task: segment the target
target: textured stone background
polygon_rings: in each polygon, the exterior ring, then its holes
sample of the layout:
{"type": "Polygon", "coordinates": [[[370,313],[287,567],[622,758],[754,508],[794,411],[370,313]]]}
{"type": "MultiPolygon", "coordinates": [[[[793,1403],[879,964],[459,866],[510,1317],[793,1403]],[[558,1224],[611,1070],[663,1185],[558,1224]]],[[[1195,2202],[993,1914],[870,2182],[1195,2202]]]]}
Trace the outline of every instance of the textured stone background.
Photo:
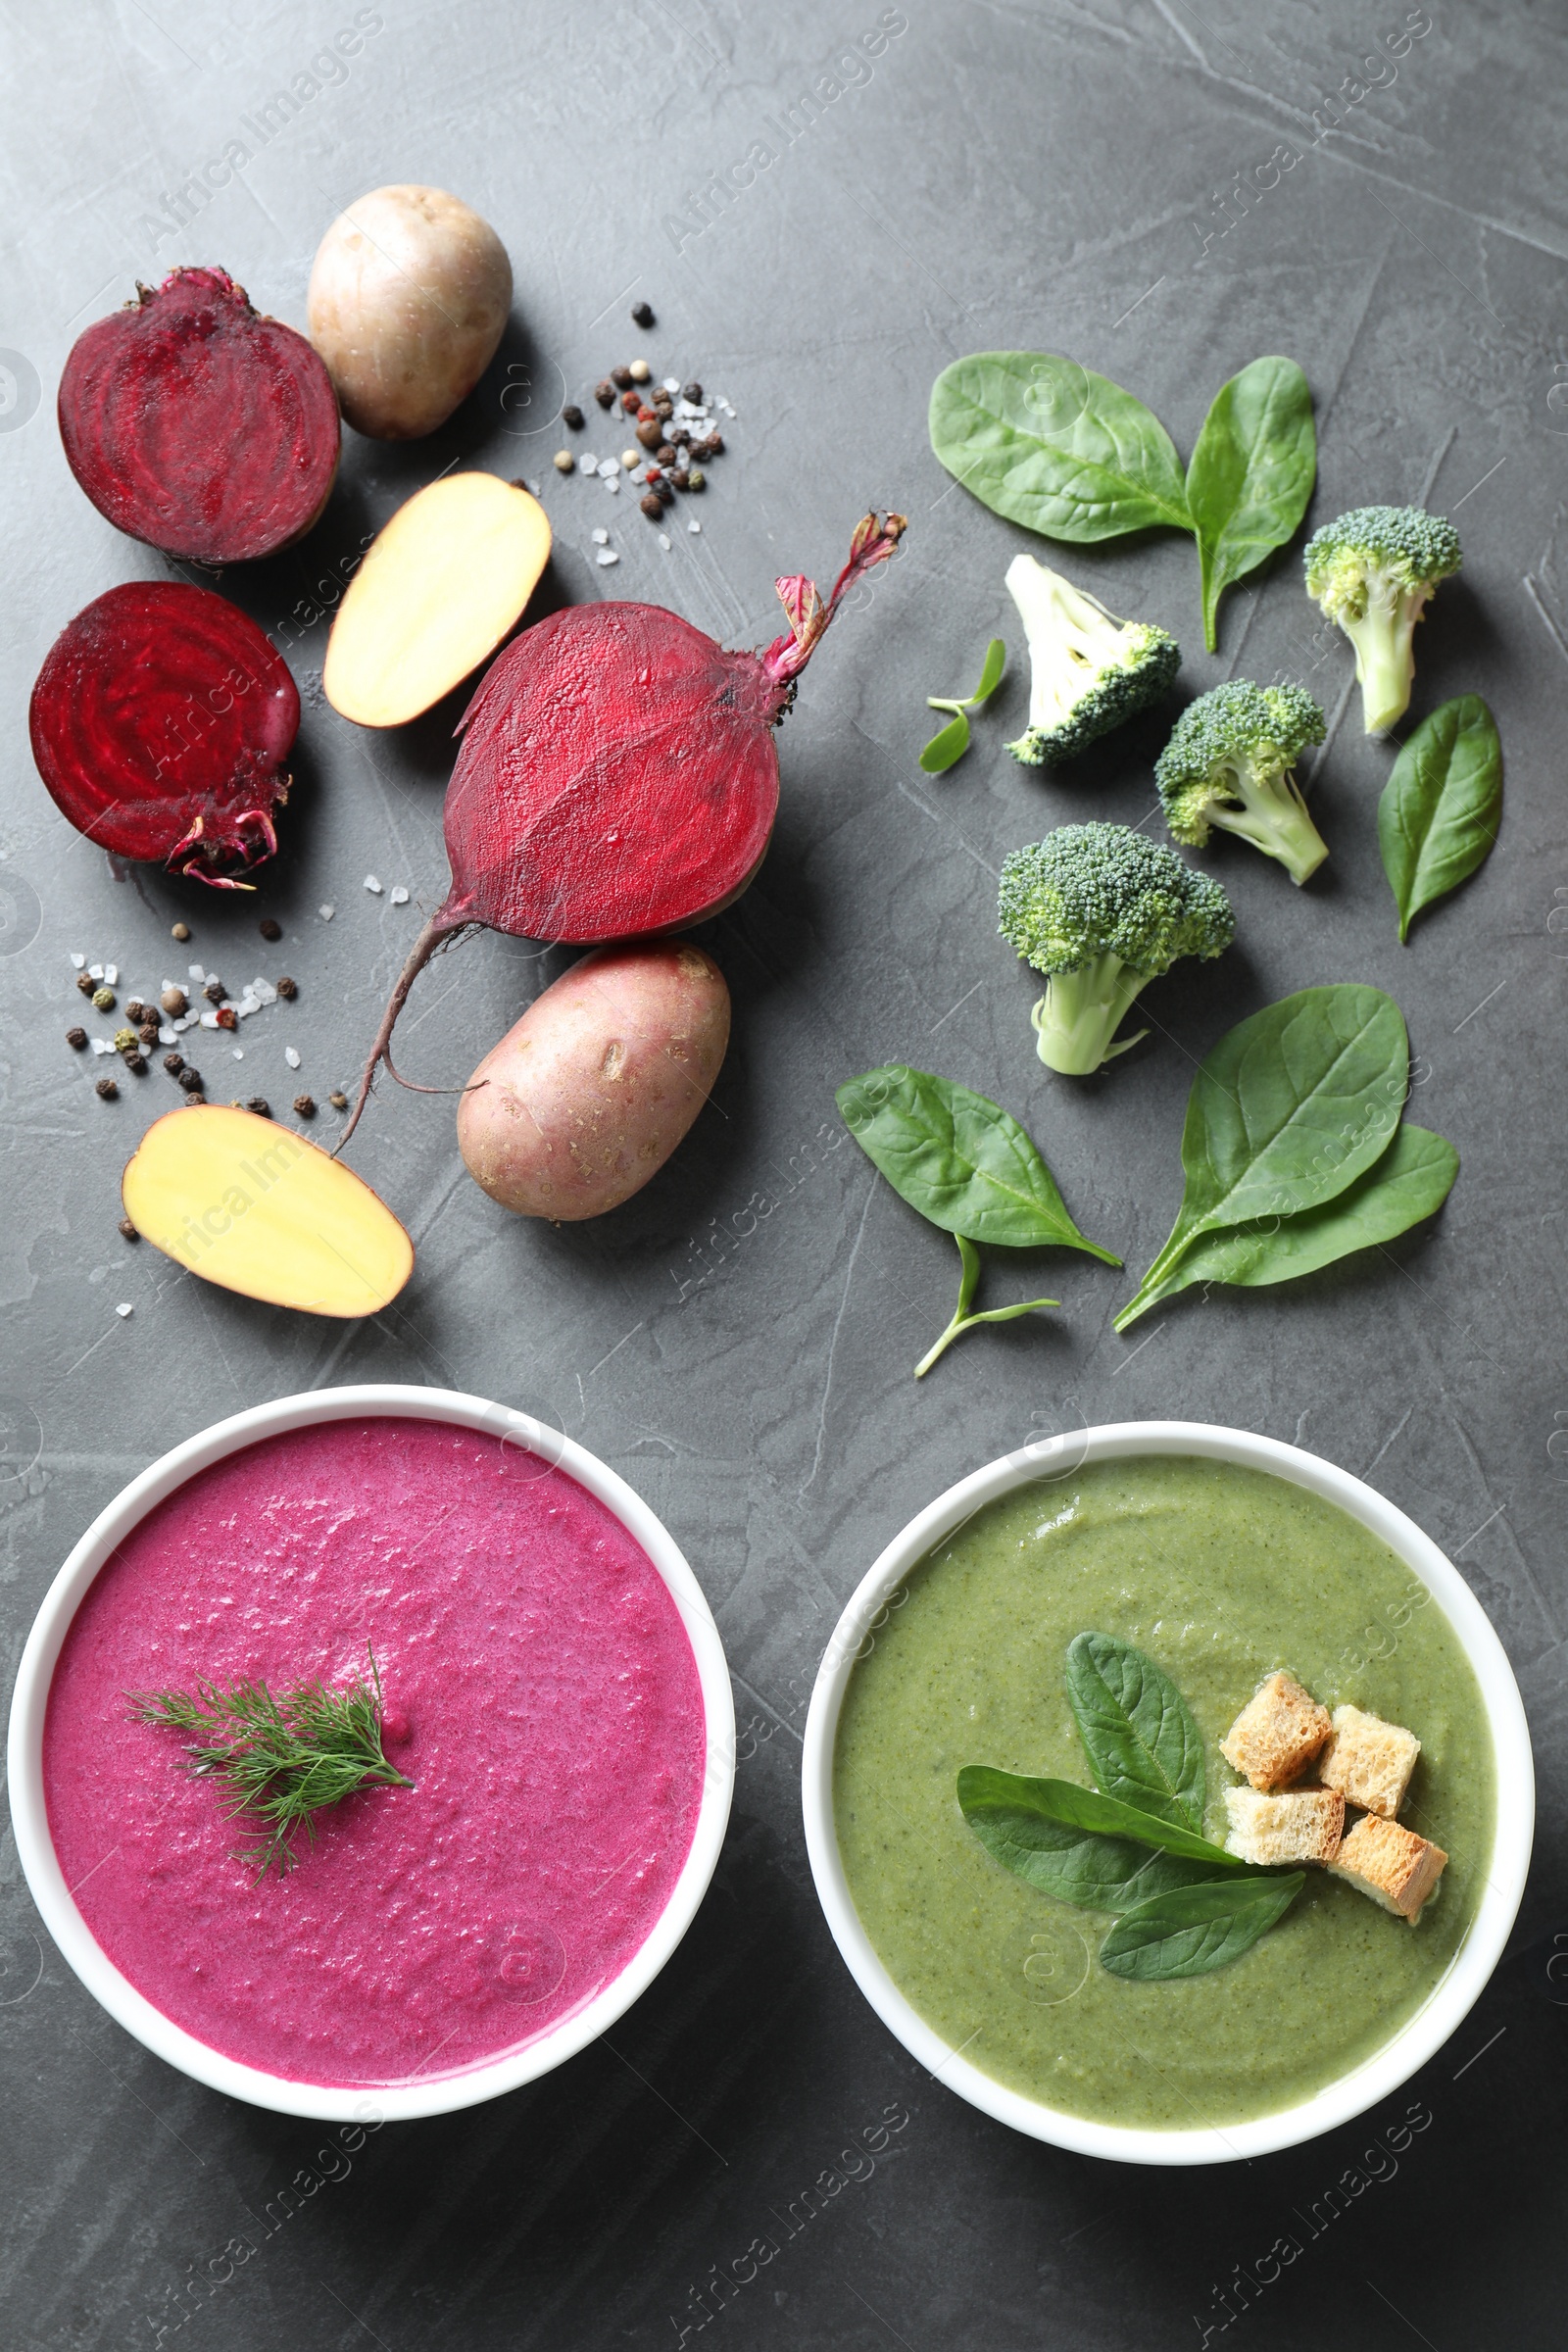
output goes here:
{"type": "MultiPolygon", "coordinates": [[[[765,11],[705,0],[381,7],[80,0],[72,10],[6,11],[1,143],[6,550],[0,904],[5,1648],[13,1664],[49,1578],[91,1515],[167,1445],[258,1398],[368,1377],[453,1385],[534,1409],[602,1453],[665,1516],[710,1592],[734,1669],[744,1758],[718,1878],[676,1961],[612,2036],[532,2089],[450,2120],[385,2131],[266,2238],[254,2220],[296,2174],[319,2181],[318,2130],[223,2101],[164,2068],[101,2013],[42,1937],[8,1838],[0,1893],[4,2340],[29,2351],[169,2342],[198,2347],[670,2346],[703,2316],[693,2291],[769,2233],[781,2250],[710,2323],[715,2344],[993,2352],[1189,2345],[1223,2317],[1212,2288],[1256,2259],[1416,2099],[1431,2123],[1234,2328],[1285,2348],[1558,2342],[1568,1989],[1547,1973],[1565,1900],[1562,1505],[1568,1487],[1559,1030],[1568,919],[1561,719],[1568,654],[1563,19],[1544,7],[1156,0],[909,1],[897,36],[791,145],[770,123],[879,18],[876,4],[765,11]],[[827,1630],[868,1561],[917,1505],[1034,1430],[1171,1413],[1266,1430],[1369,1475],[1456,1556],[1509,1646],[1533,1717],[1544,1798],[1536,1869],[1513,1953],[1454,2042],[1386,2113],[1290,2155],[1215,2174],[1137,2175],[1020,2140],[927,2081],[861,2002],[828,1939],[807,1872],[798,1804],[799,1725],[827,1630]],[[209,1289],[116,1235],[118,1168],[168,1090],[158,1073],[106,1108],[67,1048],[73,949],[116,959],[132,988],[176,968],[172,919],[225,977],[289,967],[301,997],[248,1024],[232,1089],[288,1099],[349,1078],[420,914],[446,888],[439,815],[459,700],[395,737],[362,735],[322,705],[318,673],[341,565],[414,486],[460,462],[544,480],[558,599],[652,597],[738,645],[774,633],[773,573],[837,568],[852,521],[872,501],[909,514],[908,544],[820,654],[782,739],[785,802],[770,858],[747,899],[703,934],[734,989],[736,1036],[713,1107],[662,1177],[612,1219],[561,1233],[506,1219],[464,1177],[447,1102],[385,1090],[352,1152],[416,1235],[416,1278],[373,1324],[321,1327],[209,1289]],[[1227,603],[1218,659],[1201,654],[1193,553],[1167,537],[1064,559],[1111,604],[1175,627],[1195,689],[1233,672],[1305,677],[1337,721],[1313,789],[1333,861],[1304,894],[1240,844],[1214,853],[1242,922],[1234,953],[1156,987],[1152,1039],[1098,1082],[1054,1082],[1032,1055],[1029,979],[994,935],[994,873],[1007,850],[1063,817],[1147,815],[1157,728],[1127,731],[1062,784],[1041,784],[1000,753],[1024,707],[1021,660],[961,767],[922,780],[923,694],[965,685],[994,630],[1021,645],[1000,579],[1023,538],[948,484],[923,434],[929,379],[959,352],[1014,344],[1067,351],[1146,395],[1187,451],[1217,383],[1261,351],[1298,355],[1319,404],[1320,516],[1377,498],[1456,512],[1468,560],[1423,629],[1417,711],[1466,688],[1492,699],[1507,745],[1507,818],[1490,866],[1400,950],[1375,846],[1385,753],[1360,736],[1344,644],[1315,632],[1292,553],[1227,603]],[[287,645],[308,704],[283,851],[253,902],[111,869],[51,808],[27,756],[25,697],[45,648],[90,596],[166,566],[101,521],[70,480],[51,417],[60,366],[79,327],[177,262],[221,261],[268,310],[300,322],[312,251],[340,204],[402,177],[454,187],[497,223],[516,267],[514,329],[475,398],[432,441],[397,451],[350,436],[329,514],[305,546],[221,584],[287,645]],[[978,1084],[1027,1119],[1087,1229],[1147,1263],[1174,1211],[1180,1119],[1194,1060],[1241,1013],[1298,985],[1353,976],[1396,992],[1421,1064],[1417,1114],[1459,1144],[1464,1174],[1435,1233],[1284,1294],[1179,1300],[1124,1344],[1107,1328],[1124,1284],[1086,1259],[992,1267],[992,1298],[1059,1289],[1062,1313],[971,1338],[917,1391],[909,1369],[950,1309],[954,1252],[884,1189],[834,1121],[835,1084],[895,1056],[978,1084]],[[631,500],[549,472],[560,402],[637,350],[728,395],[739,414],[693,536],[662,553],[631,500]],[[904,2128],[793,2237],[774,2220],[890,2107],[904,2128]],[[237,138],[254,152],[183,233],[161,201],[237,138]],[[762,140],[778,157],[704,227],[685,197],[762,140]],[[296,76],[357,21],[364,45],[312,95],[296,76]],[[1285,143],[1298,158],[1268,194],[1216,199],[1285,143]],[[292,87],[297,111],[261,144],[244,122],[292,87]],[[227,2241],[248,2230],[258,2248],[208,2300],[227,2241]],[[588,532],[605,521],[623,561],[595,569],[588,532]]],[[[401,1033],[412,1074],[455,1084],[567,956],[485,937],[433,967],[401,1033]]]]}

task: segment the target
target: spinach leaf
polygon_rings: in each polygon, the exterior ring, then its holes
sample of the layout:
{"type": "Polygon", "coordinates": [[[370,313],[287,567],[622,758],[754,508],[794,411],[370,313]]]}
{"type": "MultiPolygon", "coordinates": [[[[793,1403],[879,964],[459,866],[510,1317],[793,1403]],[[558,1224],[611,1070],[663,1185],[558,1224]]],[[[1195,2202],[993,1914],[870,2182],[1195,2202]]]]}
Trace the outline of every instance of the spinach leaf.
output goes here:
{"type": "Polygon", "coordinates": [[[1006,1783],[1012,1803],[1032,1814],[1073,1829],[1126,1839],[1206,1865],[1205,1876],[1244,1868],[1239,1858],[1179,1824],[1157,1818],[1127,1802],[1063,1780],[1011,1775],[995,1768],[964,1767],[964,1771],[989,1770],[993,1784],[1006,1783]]]}
{"type": "Polygon", "coordinates": [[[1066,1674],[1069,1700],[1089,1762],[1100,1790],[1160,1819],[1201,1834],[1206,1776],[1201,1739],[1187,1703],[1161,1667],[1128,1642],[1088,1631],[1075,1637],[1067,1651],[1066,1674]]]}
{"type": "Polygon", "coordinates": [[[929,424],[932,447],[940,462],[995,513],[1048,536],[1070,542],[1094,542],[1155,524],[1192,529],[1180,461],[1165,429],[1146,406],[1116,384],[1061,356],[1023,352],[974,354],[955,362],[938,376],[931,395],[929,424]]]}
{"type": "Polygon", "coordinates": [[[1457,1174],[1459,1156],[1446,1139],[1410,1124],[1401,1124],[1389,1148],[1374,1165],[1333,1200],[1282,1219],[1265,1218],[1200,1235],[1160,1279],[1147,1275],[1134,1299],[1116,1318],[1115,1329],[1123,1330],[1161,1298],[1194,1285],[1212,1283],[1257,1288],[1297,1279],[1352,1252],[1390,1242],[1441,1208],[1457,1174]]]}
{"type": "Polygon", "coordinates": [[[1187,1185],[1171,1235],[1144,1277],[1144,1287],[1160,1283],[1201,1234],[1263,1218],[1290,1216],[1337,1197],[1382,1155],[1397,1126],[1408,1081],[1408,1047],[1403,1017],[1393,999],[1371,986],[1347,983],[1306,989],[1261,1009],[1227,1033],[1204,1058],[1192,1087],[1181,1147],[1187,1185]]]}
{"type": "Polygon", "coordinates": [[[1304,375],[1295,361],[1275,356],[1258,359],[1226,383],[1214,398],[1187,469],[1186,496],[1200,550],[1205,646],[1215,651],[1217,608],[1222,591],[1255,567],[1269,552],[1289,541],[1301,520],[1315,481],[1316,450],[1311,393],[1304,375]]]}
{"type": "Polygon", "coordinates": [[[997,1861],[1042,1892],[1082,1908],[1122,1913],[1161,1892],[1211,1879],[1211,1866],[1206,1862],[1164,1853],[1132,1839],[1086,1831],[1058,1821],[1030,1800],[1031,1783],[994,1767],[966,1766],[957,1775],[957,1797],[967,1825],[997,1861]]]}
{"type": "Polygon", "coordinates": [[[1120,1917],[1103,1939],[1100,1951],[1101,1964],[1113,1975],[1145,1982],[1198,1976],[1235,1960],[1276,1923],[1305,1885],[1304,1872],[1286,1875],[1250,1876],[1179,1888],[1157,1894],[1120,1917]]]}
{"type": "Polygon", "coordinates": [[[1078,1249],[1114,1267],[1123,1261],[1086,1239],[1071,1218],[1048,1167],[1025,1130],[994,1102],[956,1083],[902,1065],[886,1065],[841,1085],[835,1098],[842,1116],[864,1152],[903,1199],[934,1225],[968,1240],[1017,1247],[1054,1245],[1078,1249]]]}
{"type": "Polygon", "coordinates": [[[1501,809],[1502,768],[1500,741],[1494,717],[1482,697],[1468,693],[1446,704],[1424,720],[1402,747],[1379,803],[1378,827],[1383,862],[1398,910],[1400,942],[1407,943],[1411,921],[1420,910],[1453,890],[1486,859],[1495,840],[1501,809]]]}

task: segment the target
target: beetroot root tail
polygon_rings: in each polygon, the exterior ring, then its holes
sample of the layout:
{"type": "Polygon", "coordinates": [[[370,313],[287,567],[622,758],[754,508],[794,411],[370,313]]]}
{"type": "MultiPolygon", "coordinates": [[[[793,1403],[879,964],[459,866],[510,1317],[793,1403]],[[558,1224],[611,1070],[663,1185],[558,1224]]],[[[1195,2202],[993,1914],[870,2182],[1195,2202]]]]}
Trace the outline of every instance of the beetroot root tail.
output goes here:
{"type": "Polygon", "coordinates": [[[398,1075],[390,1056],[391,1036],[415,981],[433,956],[476,926],[465,919],[455,919],[443,908],[430,918],[415,942],[386,1006],[361,1080],[357,1100],[347,1123],[334,1148],[333,1156],[342,1151],[353,1135],[368,1102],[377,1068],[383,1063],[396,1082],[416,1092],[439,1093],[466,1091],[417,1087],[398,1075]]]}

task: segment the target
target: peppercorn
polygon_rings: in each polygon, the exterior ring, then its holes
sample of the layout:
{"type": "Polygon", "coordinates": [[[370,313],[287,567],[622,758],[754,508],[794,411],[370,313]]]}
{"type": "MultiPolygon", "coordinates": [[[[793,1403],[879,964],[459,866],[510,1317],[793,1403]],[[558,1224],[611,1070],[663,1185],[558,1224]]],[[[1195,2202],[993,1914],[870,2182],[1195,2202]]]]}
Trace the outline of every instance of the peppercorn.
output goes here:
{"type": "Polygon", "coordinates": [[[674,487],[677,492],[684,492],[690,487],[690,476],[688,470],[683,466],[677,466],[669,477],[674,487]]]}
{"type": "Polygon", "coordinates": [[[213,1004],[221,1004],[226,992],[221,981],[215,977],[209,977],[203,987],[203,996],[213,1004]]]}
{"type": "Polygon", "coordinates": [[[645,300],[641,300],[632,306],[631,317],[634,322],[645,329],[655,324],[655,315],[649,303],[645,300]]]}
{"type": "Polygon", "coordinates": [[[703,396],[703,389],[701,383],[694,380],[688,383],[683,387],[682,396],[686,401],[694,405],[701,404],[703,396]]]}
{"type": "Polygon", "coordinates": [[[640,395],[634,389],[621,394],[620,403],[622,411],[626,416],[634,417],[643,412],[643,403],[640,395]]]}
{"type": "Polygon", "coordinates": [[[282,935],[281,925],[272,916],[262,917],[259,923],[259,931],[262,938],[270,943],[278,941],[282,935]]]}
{"type": "Polygon", "coordinates": [[[163,1056],[163,1066],[170,1075],[177,1078],[185,1067],[183,1056],[176,1052],[172,1052],[163,1056]]]}
{"type": "Polygon", "coordinates": [[[275,983],[278,997],[285,1001],[292,1001],[298,996],[297,983],[291,978],[284,975],[275,983]]]}
{"type": "Polygon", "coordinates": [[[346,1095],[340,1091],[334,1090],[328,1097],[331,1106],[340,1111],[345,1110],[348,1106],[348,1101],[346,1095]]]}
{"type": "Polygon", "coordinates": [[[88,1043],[87,1031],[78,1026],[74,1026],[66,1032],[67,1043],[75,1051],[84,1051],[88,1043]]]}
{"type": "Polygon", "coordinates": [[[651,368],[646,360],[639,358],[631,363],[628,371],[636,383],[647,383],[651,377],[651,368]]]}
{"type": "Polygon", "coordinates": [[[674,492],[667,478],[662,476],[654,486],[654,494],[663,508],[674,504],[674,492]]]}
{"type": "Polygon", "coordinates": [[[293,1108],[297,1115],[308,1118],[316,1116],[317,1106],[315,1101],[309,1094],[303,1094],[294,1099],[293,1108]]]}
{"type": "Polygon", "coordinates": [[[655,452],[656,462],[662,466],[667,468],[672,467],[676,462],[676,450],[671,444],[662,442],[655,452]]]}
{"type": "Polygon", "coordinates": [[[79,992],[90,998],[94,993],[98,985],[97,981],[84,970],[75,974],[75,984],[79,992]]]}
{"type": "Polygon", "coordinates": [[[650,520],[657,521],[662,520],[663,512],[662,503],[651,489],[640,500],[640,510],[650,520]]]}
{"type": "Polygon", "coordinates": [[[671,445],[678,449],[688,449],[692,443],[692,435],[685,426],[672,426],[667,437],[671,445]]]}
{"type": "Polygon", "coordinates": [[[635,437],[640,445],[650,451],[657,451],[662,437],[662,427],[659,420],[653,417],[646,417],[637,424],[635,437]]]}
{"type": "Polygon", "coordinates": [[[614,397],[614,388],[609,378],[598,381],[594,390],[594,397],[600,407],[607,410],[612,407],[614,397]]]}
{"type": "Polygon", "coordinates": [[[172,937],[175,940],[182,943],[188,942],[191,936],[189,928],[184,922],[180,921],[172,926],[172,937]]]}
{"type": "Polygon", "coordinates": [[[185,992],[176,986],[172,985],[163,992],[160,1001],[163,1010],[172,1018],[182,1017],[188,1008],[188,1002],[185,992]]]}
{"type": "Polygon", "coordinates": [[[555,454],[553,463],[556,469],[564,474],[572,472],[575,466],[575,461],[570,451],[561,450],[555,454]]]}
{"type": "Polygon", "coordinates": [[[159,1038],[159,1026],[156,1020],[149,1020],[141,1023],[138,1027],[137,1033],[142,1046],[149,1047],[155,1045],[159,1038]]]}
{"type": "Polygon", "coordinates": [[[133,1243],[139,1241],[140,1237],[138,1230],[128,1217],[122,1219],[119,1223],[119,1231],[125,1240],[133,1243]]]}
{"type": "Polygon", "coordinates": [[[91,1001],[95,1009],[106,1012],[114,1009],[116,1003],[114,992],[106,986],[98,986],[92,991],[91,1001]]]}
{"type": "Polygon", "coordinates": [[[128,1000],[124,1008],[127,1019],[133,1024],[138,1025],[149,1016],[147,1008],[138,998],[128,1000]]]}
{"type": "Polygon", "coordinates": [[[199,1072],[193,1066],[186,1064],[177,1072],[177,1081],[182,1090],[189,1094],[200,1094],[203,1090],[203,1081],[199,1072]]]}
{"type": "Polygon", "coordinates": [[[691,492],[702,492],[706,485],[706,477],[700,466],[692,466],[687,474],[687,487],[691,492]]]}
{"type": "Polygon", "coordinates": [[[107,1101],[117,1099],[119,1091],[116,1081],[105,1076],[97,1082],[95,1091],[100,1098],[107,1101]]]}
{"type": "Polygon", "coordinates": [[[128,1027],[121,1027],[116,1033],[114,1040],[115,1051],[122,1053],[134,1051],[139,1041],[136,1032],[128,1027]]]}
{"type": "Polygon", "coordinates": [[[145,1073],[147,1066],[146,1058],[140,1051],[134,1051],[124,1054],[124,1065],[131,1073],[139,1075],[145,1073]]]}
{"type": "Polygon", "coordinates": [[[230,1005],[223,1005],[219,1008],[215,1016],[218,1027],[221,1030],[231,1032],[237,1029],[238,1014],[236,1008],[230,1005]]]}
{"type": "Polygon", "coordinates": [[[628,388],[634,380],[631,370],[628,367],[620,366],[612,369],[611,378],[613,384],[621,390],[628,388]]]}
{"type": "Polygon", "coordinates": [[[270,1105],[266,1099],[259,1097],[247,1098],[242,1106],[259,1116],[270,1118],[271,1115],[270,1105]]]}

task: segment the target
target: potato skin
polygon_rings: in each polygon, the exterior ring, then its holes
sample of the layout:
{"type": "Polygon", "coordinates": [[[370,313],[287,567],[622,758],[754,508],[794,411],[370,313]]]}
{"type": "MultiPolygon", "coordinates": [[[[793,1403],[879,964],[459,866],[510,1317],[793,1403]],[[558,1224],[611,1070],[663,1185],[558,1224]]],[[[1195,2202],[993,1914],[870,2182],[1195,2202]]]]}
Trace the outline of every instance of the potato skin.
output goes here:
{"type": "Polygon", "coordinates": [[[493,1200],[514,1213],[564,1222],[592,1218],[619,1205],[657,1173],[690,1129],[717,1078],[730,1035],[730,996],[724,978],[710,958],[688,940],[660,938],[594,950],[543,993],[476,1069],[456,1114],[460,1147],[468,1171],[493,1200]]]}
{"type": "Polygon", "coordinates": [[[316,254],[307,297],[310,337],[332,377],[344,416],[354,429],[372,437],[398,441],[422,437],[442,423],[472,389],[496,351],[508,318],[513,289],[511,263],[497,232],[465,203],[440,189],[397,184],[375,190],[358,200],[332,223],[316,254]]]}

